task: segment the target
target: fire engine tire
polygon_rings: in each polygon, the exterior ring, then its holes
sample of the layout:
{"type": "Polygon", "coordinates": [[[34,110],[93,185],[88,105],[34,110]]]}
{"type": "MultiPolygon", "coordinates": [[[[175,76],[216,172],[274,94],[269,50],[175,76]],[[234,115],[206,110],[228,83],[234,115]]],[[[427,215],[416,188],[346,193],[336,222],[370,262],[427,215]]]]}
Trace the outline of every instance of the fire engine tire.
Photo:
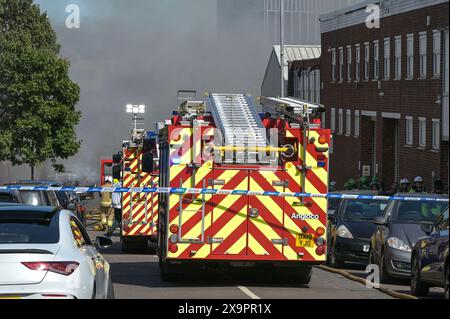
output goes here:
{"type": "Polygon", "coordinates": [[[178,279],[178,274],[174,272],[174,270],[165,262],[161,262],[161,260],[159,264],[160,268],[160,276],[162,281],[167,282],[172,282],[178,279]]]}
{"type": "Polygon", "coordinates": [[[122,238],[121,243],[121,248],[123,252],[143,252],[147,250],[148,246],[148,245],[147,241],[139,240],[134,240],[126,239],[122,238]]]}
{"type": "Polygon", "coordinates": [[[301,267],[283,268],[279,268],[275,270],[274,276],[276,280],[280,280],[287,283],[294,283],[298,285],[305,285],[309,284],[311,279],[312,273],[312,269],[311,265],[306,267],[301,267]]]}

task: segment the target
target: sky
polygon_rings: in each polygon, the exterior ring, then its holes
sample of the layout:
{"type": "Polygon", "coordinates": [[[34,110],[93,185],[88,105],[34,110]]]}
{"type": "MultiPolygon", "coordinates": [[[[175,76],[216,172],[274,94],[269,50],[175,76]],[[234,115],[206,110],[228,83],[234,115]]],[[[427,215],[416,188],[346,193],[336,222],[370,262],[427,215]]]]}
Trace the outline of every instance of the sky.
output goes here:
{"type": "Polygon", "coordinates": [[[219,39],[217,29],[217,5],[215,0],[59,0],[36,0],[42,11],[46,11],[58,37],[62,55],[71,61],[70,76],[81,87],[81,96],[77,108],[82,111],[83,116],[77,130],[82,146],[79,153],[64,163],[68,172],[87,177],[98,177],[100,158],[111,158],[112,154],[120,150],[121,142],[130,138],[131,119],[125,112],[125,104],[146,104],[145,124],[147,129],[154,129],[154,122],[167,119],[176,108],[176,94],[178,89],[195,89],[201,94],[208,91],[248,92],[258,96],[264,68],[260,68],[268,58],[269,52],[259,52],[260,63],[256,65],[251,46],[253,40],[241,30],[232,30],[219,39]],[[77,4],[80,9],[80,29],[66,29],[65,22],[68,15],[65,11],[68,4],[77,4]],[[246,70],[243,64],[254,64],[246,70]]]}
{"type": "MultiPolygon", "coordinates": [[[[77,127],[77,134],[82,143],[79,153],[63,163],[67,172],[75,174],[82,179],[98,180],[100,161],[119,151],[123,140],[128,140],[131,132],[131,119],[125,111],[125,104],[146,104],[145,124],[147,129],[154,129],[154,123],[169,118],[173,110],[177,109],[176,92],[181,89],[197,90],[200,96],[205,92],[251,93],[256,98],[260,93],[260,88],[271,52],[271,45],[265,42],[261,1],[252,0],[34,0],[49,17],[61,45],[61,55],[71,61],[70,78],[80,86],[81,94],[77,109],[81,110],[83,115],[80,123],[77,127]],[[67,15],[66,8],[69,4],[77,4],[80,10],[80,29],[70,29],[65,26],[67,15]],[[218,7],[222,15],[225,19],[218,19],[218,7]]],[[[0,183],[6,174],[18,179],[29,177],[28,170],[18,167],[6,170],[5,163],[0,163],[0,183]]],[[[54,171],[45,168],[36,170],[39,178],[47,178],[54,171]]]]}

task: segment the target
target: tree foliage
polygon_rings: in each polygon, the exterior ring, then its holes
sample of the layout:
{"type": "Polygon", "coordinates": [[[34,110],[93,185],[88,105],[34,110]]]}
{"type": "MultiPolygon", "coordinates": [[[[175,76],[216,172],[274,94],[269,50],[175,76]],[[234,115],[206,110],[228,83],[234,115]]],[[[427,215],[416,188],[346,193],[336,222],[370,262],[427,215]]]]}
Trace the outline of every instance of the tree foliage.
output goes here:
{"type": "Polygon", "coordinates": [[[56,36],[45,13],[41,13],[39,7],[30,0],[0,0],[0,160],[9,160],[15,165],[27,164],[33,167],[43,164],[47,160],[51,160],[55,169],[61,172],[65,167],[57,163],[57,159],[66,159],[78,152],[81,142],[76,138],[75,127],[79,122],[81,115],[75,108],[80,92],[78,85],[69,79],[69,61],[58,56],[59,46],[56,41],[56,36]]]}

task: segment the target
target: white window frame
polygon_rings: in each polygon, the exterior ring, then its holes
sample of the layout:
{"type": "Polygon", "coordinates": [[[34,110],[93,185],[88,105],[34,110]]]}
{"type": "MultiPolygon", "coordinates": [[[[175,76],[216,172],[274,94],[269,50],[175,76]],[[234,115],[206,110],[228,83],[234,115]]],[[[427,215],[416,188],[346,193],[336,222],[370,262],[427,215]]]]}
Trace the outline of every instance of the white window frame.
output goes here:
{"type": "Polygon", "coordinates": [[[347,47],[347,76],[348,82],[351,82],[352,78],[352,46],[350,45],[348,46],[347,47]]]}
{"type": "Polygon", "coordinates": [[[391,54],[390,50],[391,48],[390,44],[391,42],[390,38],[385,38],[384,41],[384,48],[383,46],[384,54],[384,78],[385,80],[389,80],[390,78],[390,70],[391,54]]]}
{"type": "Polygon", "coordinates": [[[427,76],[427,32],[425,31],[419,33],[419,47],[420,67],[419,69],[420,73],[420,78],[424,80],[427,76]]]}
{"type": "Polygon", "coordinates": [[[369,42],[365,42],[367,43],[364,43],[364,77],[365,81],[368,81],[370,78],[370,46],[369,42]]]}
{"type": "Polygon", "coordinates": [[[331,63],[332,69],[331,74],[332,82],[336,82],[336,72],[335,74],[336,66],[336,49],[332,48],[334,49],[331,49],[331,63]]]}
{"type": "Polygon", "coordinates": [[[344,78],[343,70],[344,60],[344,52],[343,47],[339,47],[339,82],[343,82],[344,78]]]}
{"type": "Polygon", "coordinates": [[[356,44],[355,47],[355,81],[359,82],[361,77],[361,48],[360,44],[356,44]]]}
{"type": "Polygon", "coordinates": [[[420,117],[418,118],[419,126],[419,147],[421,148],[425,148],[426,146],[426,118],[422,117],[420,117]]]}
{"type": "Polygon", "coordinates": [[[400,36],[396,36],[395,39],[395,78],[396,80],[400,80],[402,77],[402,37],[400,36]]]}
{"type": "Polygon", "coordinates": [[[350,136],[351,134],[352,128],[351,124],[352,120],[352,116],[351,109],[347,109],[346,112],[346,136],[350,136]]]}
{"type": "Polygon", "coordinates": [[[336,130],[336,110],[335,108],[331,108],[330,117],[330,128],[332,132],[335,132],[336,130]]]}
{"type": "Polygon", "coordinates": [[[376,40],[372,43],[374,44],[373,50],[374,66],[374,80],[378,80],[379,78],[379,42],[380,41],[376,40]]]}
{"type": "Polygon", "coordinates": [[[360,131],[360,112],[359,110],[355,110],[354,115],[355,119],[354,120],[354,135],[355,137],[359,137],[360,131]]]}
{"type": "Polygon", "coordinates": [[[344,119],[343,110],[341,107],[338,112],[338,132],[339,134],[343,134],[344,128],[344,119]]]}
{"type": "Polygon", "coordinates": [[[433,30],[433,76],[435,77],[439,77],[441,73],[441,31],[437,30],[433,30]]]}
{"type": "Polygon", "coordinates": [[[414,120],[412,116],[406,116],[405,119],[405,130],[406,132],[405,137],[406,135],[405,141],[406,145],[412,146],[414,142],[414,120]]]}
{"type": "Polygon", "coordinates": [[[440,119],[437,119],[433,118],[432,121],[432,148],[435,150],[439,150],[440,148],[441,134],[441,130],[440,119]]]}
{"type": "Polygon", "coordinates": [[[414,76],[414,34],[408,34],[407,37],[407,80],[412,80],[414,76]]]}

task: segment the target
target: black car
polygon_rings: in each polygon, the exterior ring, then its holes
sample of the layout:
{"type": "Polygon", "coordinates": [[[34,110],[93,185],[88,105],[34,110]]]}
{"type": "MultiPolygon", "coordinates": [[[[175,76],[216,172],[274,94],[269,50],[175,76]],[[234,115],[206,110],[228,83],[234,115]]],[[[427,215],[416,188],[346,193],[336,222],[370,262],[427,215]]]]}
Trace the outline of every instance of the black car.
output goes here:
{"type": "Polygon", "coordinates": [[[369,260],[370,237],[375,229],[373,222],[374,218],[381,216],[388,202],[384,200],[356,199],[341,199],[337,205],[334,214],[329,216],[330,222],[330,236],[328,242],[329,245],[328,250],[329,253],[328,258],[330,266],[337,268],[342,267],[345,262],[349,262],[363,264],[367,264],[369,260]]]}
{"type": "Polygon", "coordinates": [[[13,190],[0,190],[0,203],[18,203],[19,201],[19,199],[17,195],[17,192],[13,190]]]}
{"type": "Polygon", "coordinates": [[[411,292],[417,296],[426,296],[431,286],[443,287],[445,291],[445,297],[449,300],[449,209],[447,208],[438,218],[433,225],[424,224],[422,228],[428,236],[419,239],[413,249],[411,261],[412,267],[411,292]]]}
{"type": "MultiPolygon", "coordinates": [[[[410,279],[411,275],[411,254],[412,250],[419,238],[426,235],[423,226],[427,224],[432,225],[437,218],[448,206],[448,202],[440,201],[391,200],[385,210],[384,216],[377,218],[374,222],[376,225],[376,229],[371,238],[370,245],[370,263],[378,265],[381,283],[388,282],[391,277],[410,279]]],[[[432,198],[446,200],[448,196],[420,193],[398,193],[394,196],[432,198]]]]}

